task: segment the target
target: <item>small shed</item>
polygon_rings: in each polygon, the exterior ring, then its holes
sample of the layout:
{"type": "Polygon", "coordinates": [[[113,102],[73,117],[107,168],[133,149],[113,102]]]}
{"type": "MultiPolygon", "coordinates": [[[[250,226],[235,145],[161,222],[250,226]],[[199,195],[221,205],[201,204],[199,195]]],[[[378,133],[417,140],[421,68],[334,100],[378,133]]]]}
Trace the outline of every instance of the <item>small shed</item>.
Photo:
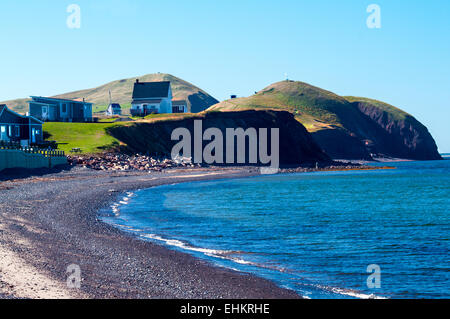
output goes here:
{"type": "Polygon", "coordinates": [[[108,107],[108,108],[105,113],[107,116],[122,115],[122,112],[121,105],[117,103],[111,103],[108,107]]]}
{"type": "Polygon", "coordinates": [[[172,100],[172,113],[187,113],[188,111],[188,106],[186,100],[172,100]]]}

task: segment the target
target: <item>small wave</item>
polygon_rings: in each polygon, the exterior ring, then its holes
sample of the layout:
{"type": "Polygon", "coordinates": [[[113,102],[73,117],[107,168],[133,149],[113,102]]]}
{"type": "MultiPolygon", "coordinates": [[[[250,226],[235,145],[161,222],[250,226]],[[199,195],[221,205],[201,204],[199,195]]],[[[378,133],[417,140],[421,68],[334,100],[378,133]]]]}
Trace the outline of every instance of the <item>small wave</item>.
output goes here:
{"type": "Polygon", "coordinates": [[[130,198],[134,196],[134,193],[132,192],[127,192],[125,197],[124,197],[118,202],[113,203],[110,207],[113,216],[118,217],[120,216],[120,206],[123,205],[128,205],[130,200],[130,198]]]}
{"type": "Polygon", "coordinates": [[[372,294],[366,294],[352,290],[339,288],[331,288],[330,290],[335,293],[349,296],[354,297],[360,299],[387,299],[389,298],[379,296],[372,294]]]}
{"type": "Polygon", "coordinates": [[[289,272],[286,268],[254,262],[246,260],[242,258],[234,257],[236,255],[240,255],[247,254],[246,252],[229,250],[223,250],[203,248],[192,246],[186,243],[179,240],[173,239],[167,239],[162,237],[155,234],[146,234],[140,236],[144,238],[160,241],[168,245],[180,248],[185,250],[199,252],[211,257],[232,261],[239,264],[243,265],[247,265],[254,266],[260,268],[265,268],[271,270],[275,270],[281,272],[289,272]]]}
{"type": "Polygon", "coordinates": [[[324,291],[327,291],[336,294],[343,295],[356,298],[359,299],[390,299],[385,297],[384,297],[373,294],[368,294],[360,292],[356,290],[333,287],[332,287],[316,284],[308,284],[300,283],[301,286],[305,286],[324,291]]]}
{"type": "Polygon", "coordinates": [[[146,234],[140,236],[142,237],[154,240],[161,241],[170,246],[174,246],[182,249],[203,253],[209,256],[224,256],[229,254],[233,252],[232,251],[228,251],[212,249],[202,248],[191,246],[179,240],[173,239],[167,239],[162,237],[155,234],[146,234]]]}

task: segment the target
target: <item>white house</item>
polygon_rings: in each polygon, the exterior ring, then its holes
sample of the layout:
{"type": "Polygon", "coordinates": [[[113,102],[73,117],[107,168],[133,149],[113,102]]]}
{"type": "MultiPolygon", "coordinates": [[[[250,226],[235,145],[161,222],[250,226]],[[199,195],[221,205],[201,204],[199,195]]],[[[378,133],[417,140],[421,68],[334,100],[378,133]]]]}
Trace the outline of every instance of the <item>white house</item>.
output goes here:
{"type": "Polygon", "coordinates": [[[166,113],[172,113],[172,95],[171,84],[169,81],[157,82],[140,82],[137,79],[134,88],[132,98],[131,115],[144,116],[149,114],[166,113]]]}

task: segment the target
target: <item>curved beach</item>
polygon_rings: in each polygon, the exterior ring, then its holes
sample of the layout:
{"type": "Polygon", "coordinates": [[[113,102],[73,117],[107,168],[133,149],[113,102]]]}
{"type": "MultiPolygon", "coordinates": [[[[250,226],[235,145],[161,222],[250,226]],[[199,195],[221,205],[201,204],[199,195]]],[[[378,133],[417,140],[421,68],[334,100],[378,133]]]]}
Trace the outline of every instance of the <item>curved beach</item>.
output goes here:
{"type": "Polygon", "coordinates": [[[259,174],[257,169],[245,168],[175,169],[163,172],[147,173],[133,172],[109,173],[80,168],[34,177],[0,181],[0,298],[232,298],[300,298],[294,291],[280,288],[268,280],[218,267],[184,253],[175,251],[153,243],[139,240],[96,219],[98,211],[114,201],[121,192],[180,182],[252,176],[259,174]],[[68,289],[66,283],[68,276],[67,267],[74,264],[81,268],[81,289],[68,289]]]}

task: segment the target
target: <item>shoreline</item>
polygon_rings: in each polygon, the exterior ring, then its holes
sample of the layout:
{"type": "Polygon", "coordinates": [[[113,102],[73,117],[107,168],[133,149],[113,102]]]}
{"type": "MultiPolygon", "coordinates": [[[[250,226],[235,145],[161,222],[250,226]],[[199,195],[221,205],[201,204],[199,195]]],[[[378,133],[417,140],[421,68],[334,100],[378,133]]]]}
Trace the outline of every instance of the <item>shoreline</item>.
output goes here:
{"type": "MultiPolygon", "coordinates": [[[[0,263],[0,297],[35,298],[172,298],[200,299],[207,298],[250,299],[302,298],[296,292],[279,287],[273,282],[248,273],[243,273],[211,264],[186,252],[177,251],[163,245],[141,240],[100,220],[98,214],[100,210],[111,205],[119,194],[134,190],[177,183],[228,178],[241,178],[261,175],[255,167],[172,169],[161,172],[105,172],[75,167],[70,170],[39,176],[0,182],[0,255],[10,256],[7,263],[0,263]],[[73,264],[79,265],[82,273],[81,291],[66,288],[67,266],[73,264]]],[[[352,169],[384,169],[390,167],[356,167],[352,169]]],[[[349,170],[345,167],[332,169],[319,169],[318,171],[349,170]]],[[[293,173],[282,169],[281,173],[293,173]]]]}
{"type": "Polygon", "coordinates": [[[2,182],[0,196],[0,254],[11,256],[6,263],[0,263],[0,297],[21,298],[147,298],[179,299],[236,298],[252,299],[301,298],[293,291],[281,288],[274,283],[256,276],[219,267],[188,254],[172,250],[164,246],[140,240],[99,220],[98,211],[114,201],[119,193],[132,190],[188,181],[205,180],[224,178],[238,178],[257,175],[258,171],[250,168],[190,169],[172,170],[162,173],[109,173],[76,168],[71,170],[43,176],[2,182]],[[65,284],[67,279],[67,267],[73,264],[79,265],[82,273],[81,290],[68,289],[65,284]]]}

